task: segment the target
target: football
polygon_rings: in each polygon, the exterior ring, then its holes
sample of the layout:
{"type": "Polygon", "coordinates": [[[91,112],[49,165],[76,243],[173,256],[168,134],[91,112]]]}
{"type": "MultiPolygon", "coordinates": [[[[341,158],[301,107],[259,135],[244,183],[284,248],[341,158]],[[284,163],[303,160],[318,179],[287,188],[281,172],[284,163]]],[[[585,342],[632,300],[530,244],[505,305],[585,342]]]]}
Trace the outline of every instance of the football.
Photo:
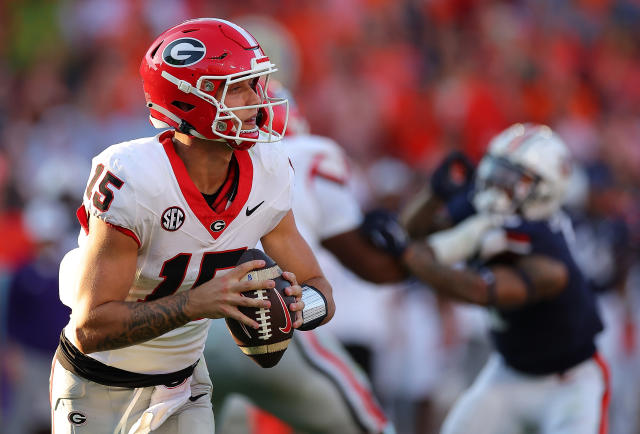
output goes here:
{"type": "Polygon", "coordinates": [[[260,326],[258,329],[253,329],[234,319],[230,318],[225,319],[228,328],[236,343],[242,351],[261,367],[266,368],[275,366],[280,360],[288,346],[294,332],[293,323],[295,319],[295,313],[290,311],[289,304],[295,301],[294,297],[285,295],[284,290],[291,283],[282,277],[282,271],[272,259],[262,251],[258,249],[247,249],[239,259],[238,264],[254,260],[262,259],[267,263],[263,268],[253,270],[242,278],[245,280],[274,280],[276,284],[275,288],[268,288],[243,292],[243,296],[270,300],[271,308],[261,308],[239,307],[242,313],[258,322],[260,326]]]}

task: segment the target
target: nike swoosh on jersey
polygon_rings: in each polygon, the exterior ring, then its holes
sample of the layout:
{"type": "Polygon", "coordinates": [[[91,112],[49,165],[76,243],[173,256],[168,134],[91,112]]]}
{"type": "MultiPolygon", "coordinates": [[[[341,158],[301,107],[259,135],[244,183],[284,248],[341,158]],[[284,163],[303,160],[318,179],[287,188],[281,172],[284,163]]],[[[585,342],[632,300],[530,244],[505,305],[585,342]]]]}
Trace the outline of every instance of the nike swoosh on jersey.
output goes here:
{"type": "Polygon", "coordinates": [[[261,202],[253,208],[246,207],[246,216],[249,216],[259,208],[264,202],[263,200],[262,202],[261,202]]]}
{"type": "Polygon", "coordinates": [[[207,395],[207,393],[203,393],[201,394],[189,397],[189,401],[194,402],[203,396],[207,395]]]}

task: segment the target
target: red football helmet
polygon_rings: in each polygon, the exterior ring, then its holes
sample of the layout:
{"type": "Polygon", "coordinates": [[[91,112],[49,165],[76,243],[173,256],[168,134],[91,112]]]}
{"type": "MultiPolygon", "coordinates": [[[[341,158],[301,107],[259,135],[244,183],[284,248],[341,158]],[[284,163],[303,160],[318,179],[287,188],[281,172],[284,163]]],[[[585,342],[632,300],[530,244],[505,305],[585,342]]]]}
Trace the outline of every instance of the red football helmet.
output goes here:
{"type": "Polygon", "coordinates": [[[257,142],[270,142],[280,140],[284,134],[284,130],[276,132],[273,127],[273,108],[277,106],[288,112],[288,103],[286,99],[267,96],[263,89],[268,86],[270,74],[278,70],[264,53],[259,44],[249,32],[237,25],[223,19],[203,18],[187,21],[164,32],[153,42],[142,60],[140,71],[151,122],[157,128],[171,128],[202,139],[223,140],[233,148],[242,150],[247,149],[257,142]],[[249,79],[261,102],[259,104],[234,107],[228,107],[223,103],[230,85],[249,79]],[[234,112],[245,109],[258,109],[256,129],[242,130],[242,121],[234,112]]]}

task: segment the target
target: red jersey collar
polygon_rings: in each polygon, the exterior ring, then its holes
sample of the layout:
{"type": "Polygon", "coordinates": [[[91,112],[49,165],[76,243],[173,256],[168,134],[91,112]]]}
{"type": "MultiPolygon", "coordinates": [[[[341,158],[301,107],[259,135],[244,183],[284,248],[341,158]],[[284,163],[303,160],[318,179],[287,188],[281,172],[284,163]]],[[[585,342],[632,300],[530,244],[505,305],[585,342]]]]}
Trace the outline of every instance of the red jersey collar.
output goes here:
{"type": "Polygon", "coordinates": [[[166,131],[158,137],[167,155],[179,185],[181,192],[190,208],[214,239],[217,239],[238,215],[243,208],[250,194],[253,178],[253,165],[248,151],[233,150],[234,154],[238,163],[239,177],[237,194],[227,209],[218,214],[207,204],[204,198],[191,179],[183,162],[176,152],[172,140],[174,131],[166,131]]]}

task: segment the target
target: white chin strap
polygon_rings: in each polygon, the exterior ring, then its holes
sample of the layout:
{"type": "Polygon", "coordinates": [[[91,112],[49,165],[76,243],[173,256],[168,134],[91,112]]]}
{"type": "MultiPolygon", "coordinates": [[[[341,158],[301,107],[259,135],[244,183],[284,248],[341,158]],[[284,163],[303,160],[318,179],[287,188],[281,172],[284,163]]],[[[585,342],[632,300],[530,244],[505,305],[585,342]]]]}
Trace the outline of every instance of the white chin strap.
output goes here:
{"type": "MultiPolygon", "coordinates": [[[[151,109],[157,111],[173,121],[179,126],[183,124],[183,120],[169,111],[163,107],[159,105],[150,102],[146,105],[151,109]]],[[[174,128],[165,122],[155,118],[150,115],[150,121],[154,127],[159,129],[168,128],[174,128]]],[[[191,135],[203,139],[207,139],[193,128],[190,128],[187,133],[191,135]]]]}

